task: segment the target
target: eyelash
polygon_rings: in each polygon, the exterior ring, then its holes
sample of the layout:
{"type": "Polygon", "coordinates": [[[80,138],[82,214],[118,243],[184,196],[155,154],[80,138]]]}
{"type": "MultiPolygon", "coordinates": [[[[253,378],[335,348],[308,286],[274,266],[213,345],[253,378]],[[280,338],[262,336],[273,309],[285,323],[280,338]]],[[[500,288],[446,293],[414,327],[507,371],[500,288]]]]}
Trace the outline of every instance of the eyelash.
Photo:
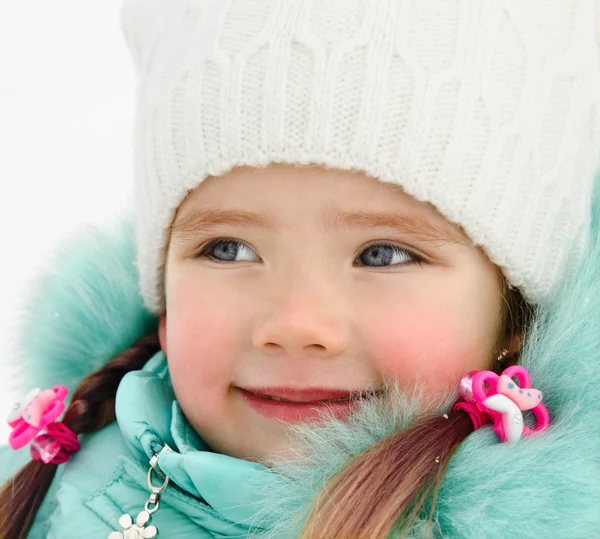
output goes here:
{"type": "MultiPolygon", "coordinates": [[[[374,243],[366,246],[361,253],[372,247],[379,246],[390,247],[397,253],[402,253],[411,259],[401,263],[393,264],[386,266],[358,266],[361,267],[372,267],[389,271],[399,266],[414,265],[424,266],[428,263],[424,259],[408,250],[390,243],[382,242],[380,243],[374,243]]],[[[224,243],[238,243],[249,249],[252,249],[242,241],[232,238],[220,238],[211,241],[200,249],[193,257],[195,259],[205,258],[219,264],[230,264],[238,261],[226,261],[220,260],[208,254],[208,251],[219,244],[224,243]]]]}

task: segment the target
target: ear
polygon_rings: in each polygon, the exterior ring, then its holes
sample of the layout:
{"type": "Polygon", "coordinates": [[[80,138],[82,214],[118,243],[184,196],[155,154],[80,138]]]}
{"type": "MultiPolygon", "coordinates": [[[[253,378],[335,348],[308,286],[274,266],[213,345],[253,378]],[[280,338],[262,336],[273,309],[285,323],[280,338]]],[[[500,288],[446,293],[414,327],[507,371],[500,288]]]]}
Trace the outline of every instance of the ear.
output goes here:
{"type": "Polygon", "coordinates": [[[522,350],[524,342],[525,335],[522,333],[517,333],[507,338],[505,342],[505,347],[508,352],[508,356],[518,356],[522,350]]]}
{"type": "Polygon", "coordinates": [[[167,351],[166,328],[166,313],[163,313],[160,318],[158,329],[158,333],[161,349],[165,356],[167,356],[167,351]]]}

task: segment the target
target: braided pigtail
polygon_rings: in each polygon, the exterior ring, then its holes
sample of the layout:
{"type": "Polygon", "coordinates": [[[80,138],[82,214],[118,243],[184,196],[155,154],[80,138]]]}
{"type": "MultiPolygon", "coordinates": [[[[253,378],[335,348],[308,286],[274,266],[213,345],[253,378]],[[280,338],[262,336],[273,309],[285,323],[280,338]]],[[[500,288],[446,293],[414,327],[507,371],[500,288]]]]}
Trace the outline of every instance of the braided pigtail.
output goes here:
{"type": "MultiPolygon", "coordinates": [[[[95,432],[115,420],[115,399],[117,388],[124,375],[133,370],[139,370],[160,348],[158,334],[151,334],[136,341],[131,347],[115,356],[101,368],[85,377],[75,391],[70,404],[65,412],[62,423],[76,434],[86,434],[95,432]]],[[[33,523],[36,514],[51,484],[57,469],[57,464],[44,464],[32,460],[3,485],[0,491],[0,538],[24,539],[33,523]]]]}

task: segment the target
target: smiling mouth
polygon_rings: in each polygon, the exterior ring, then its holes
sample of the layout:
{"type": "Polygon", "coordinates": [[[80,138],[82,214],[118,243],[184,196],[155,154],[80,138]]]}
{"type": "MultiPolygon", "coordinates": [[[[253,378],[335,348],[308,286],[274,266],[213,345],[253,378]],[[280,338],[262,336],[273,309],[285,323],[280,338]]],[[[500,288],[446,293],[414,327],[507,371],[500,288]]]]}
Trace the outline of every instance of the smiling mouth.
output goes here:
{"type": "Polygon", "coordinates": [[[326,415],[342,418],[355,410],[359,402],[377,397],[382,395],[382,390],[346,390],[311,388],[306,389],[286,388],[238,388],[237,389],[245,402],[255,411],[268,418],[290,423],[305,421],[313,421],[319,419],[324,419],[326,415]]]}
{"type": "Polygon", "coordinates": [[[281,402],[289,402],[299,404],[321,403],[332,402],[330,403],[339,402],[343,402],[352,400],[356,400],[360,397],[352,397],[333,399],[321,399],[313,401],[295,401],[267,395],[254,394],[260,397],[265,399],[270,400],[281,402]]]}

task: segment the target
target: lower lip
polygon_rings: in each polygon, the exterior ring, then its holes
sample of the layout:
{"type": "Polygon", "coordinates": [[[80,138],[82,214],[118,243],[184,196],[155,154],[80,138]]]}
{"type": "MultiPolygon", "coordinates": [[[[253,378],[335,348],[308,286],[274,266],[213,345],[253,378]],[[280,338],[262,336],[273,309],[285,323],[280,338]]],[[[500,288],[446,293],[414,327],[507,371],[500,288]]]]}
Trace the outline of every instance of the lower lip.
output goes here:
{"type": "Polygon", "coordinates": [[[301,403],[297,403],[286,401],[277,401],[268,399],[238,388],[241,395],[248,404],[256,411],[265,417],[282,421],[287,423],[291,423],[323,420],[328,416],[332,416],[336,418],[343,418],[353,411],[356,407],[356,401],[321,402],[301,403]]]}

